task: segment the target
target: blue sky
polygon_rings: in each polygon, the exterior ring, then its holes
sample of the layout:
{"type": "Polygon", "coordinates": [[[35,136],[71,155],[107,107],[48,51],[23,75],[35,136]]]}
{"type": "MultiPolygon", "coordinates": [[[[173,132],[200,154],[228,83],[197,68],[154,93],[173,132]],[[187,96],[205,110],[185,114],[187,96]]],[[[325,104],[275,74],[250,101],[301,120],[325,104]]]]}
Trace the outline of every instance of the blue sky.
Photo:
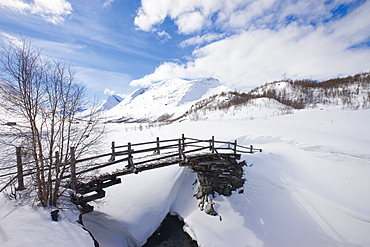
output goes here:
{"type": "Polygon", "coordinates": [[[103,99],[105,94],[114,94],[127,95],[138,87],[147,86],[154,82],[175,77],[190,78],[214,77],[231,88],[245,91],[268,82],[285,78],[298,79],[304,78],[321,80],[370,70],[370,2],[363,0],[333,0],[323,1],[315,0],[186,0],[91,0],[87,1],[71,0],[0,0],[0,39],[17,38],[21,35],[32,38],[34,45],[42,49],[45,55],[71,62],[78,72],[77,79],[87,86],[89,93],[96,94],[103,99]]]}

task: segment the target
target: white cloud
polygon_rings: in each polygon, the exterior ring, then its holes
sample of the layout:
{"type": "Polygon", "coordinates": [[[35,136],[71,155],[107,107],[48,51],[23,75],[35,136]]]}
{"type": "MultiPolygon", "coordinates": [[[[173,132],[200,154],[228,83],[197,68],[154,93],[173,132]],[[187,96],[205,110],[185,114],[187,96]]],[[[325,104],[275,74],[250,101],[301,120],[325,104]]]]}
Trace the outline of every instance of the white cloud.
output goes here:
{"type": "Polygon", "coordinates": [[[343,4],[355,3],[355,0],[310,1],[282,0],[235,0],[231,1],[217,0],[189,0],[185,1],[181,0],[141,0],[142,4],[138,11],[134,22],[138,29],[146,31],[155,31],[160,24],[168,17],[174,21],[178,28],[178,32],[182,34],[187,34],[196,33],[206,29],[211,26],[219,29],[225,32],[238,32],[242,30],[247,30],[264,28],[277,29],[283,28],[291,21],[290,18],[303,25],[309,25],[313,23],[322,24],[333,15],[332,10],[343,4]]]}
{"type": "Polygon", "coordinates": [[[168,7],[168,1],[164,0],[165,1],[160,1],[142,0],[142,7],[138,10],[137,15],[134,20],[135,25],[137,25],[139,29],[146,31],[151,31],[153,30],[153,26],[157,24],[162,23],[166,17],[168,13],[167,11],[168,7]]]}
{"type": "Polygon", "coordinates": [[[67,15],[71,14],[72,10],[72,5],[68,1],[64,0],[35,0],[32,2],[25,2],[18,0],[8,0],[6,1],[0,1],[0,7],[6,8],[23,13],[27,13],[28,12],[42,17],[46,20],[55,24],[62,22],[67,15]]]}
{"type": "Polygon", "coordinates": [[[368,1],[360,7],[355,10],[348,16],[334,23],[329,31],[333,32],[334,37],[338,39],[345,40],[349,45],[354,45],[363,41],[370,37],[370,20],[369,16],[370,8],[370,1],[368,1]]]}
{"type": "Polygon", "coordinates": [[[265,20],[264,23],[269,17],[269,13],[265,15],[265,12],[272,8],[276,0],[266,0],[262,1],[253,1],[249,4],[243,8],[240,9],[236,8],[228,8],[232,13],[227,16],[226,21],[226,25],[234,29],[244,29],[249,26],[255,24],[257,24],[252,22],[256,17],[257,19],[261,18],[265,20]]]}
{"type": "Polygon", "coordinates": [[[20,47],[22,44],[22,42],[16,37],[4,32],[0,32],[0,35],[4,37],[5,38],[1,38],[0,36],[0,41],[3,41],[7,43],[11,43],[16,45],[20,47]]]}
{"type": "Polygon", "coordinates": [[[116,91],[106,88],[105,87],[103,94],[106,95],[117,95],[121,97],[121,98],[125,98],[129,95],[127,94],[117,93],[116,91]]]}
{"type": "Polygon", "coordinates": [[[116,92],[113,90],[111,90],[107,88],[105,88],[103,94],[112,95],[114,95],[116,92]]]}
{"type": "Polygon", "coordinates": [[[135,25],[140,29],[146,31],[155,31],[156,27],[155,26],[162,23],[166,17],[169,17],[175,21],[180,33],[188,34],[189,33],[196,32],[202,29],[204,25],[207,25],[207,19],[213,14],[219,10],[222,5],[223,0],[206,0],[202,1],[196,0],[189,0],[185,1],[181,0],[142,0],[142,5],[138,11],[134,21],[135,25]]]}
{"type": "Polygon", "coordinates": [[[25,11],[29,11],[31,10],[31,6],[27,3],[22,2],[24,1],[16,0],[9,0],[7,1],[1,1],[0,4],[1,7],[5,7],[15,11],[23,12],[25,11]]]}
{"type": "Polygon", "coordinates": [[[130,86],[137,87],[144,87],[149,86],[154,82],[161,81],[159,80],[171,79],[175,77],[184,78],[192,78],[191,74],[195,75],[194,74],[194,73],[188,70],[186,66],[187,65],[168,62],[163,63],[163,64],[156,68],[155,72],[151,74],[147,75],[142,78],[131,81],[130,86]]]}
{"type": "Polygon", "coordinates": [[[183,41],[178,45],[181,47],[185,47],[195,45],[193,46],[200,45],[201,45],[205,43],[209,43],[220,39],[224,37],[226,35],[219,33],[210,33],[202,36],[197,35],[197,36],[189,38],[189,39],[183,41]]]}
{"type": "MultiPolygon", "coordinates": [[[[287,78],[306,78],[322,80],[341,75],[352,74],[370,70],[370,51],[369,47],[352,49],[351,47],[362,42],[366,42],[370,35],[370,20],[367,16],[370,10],[370,2],[367,2],[344,18],[315,26],[311,25],[302,25],[296,22],[292,22],[288,25],[275,29],[267,29],[269,28],[245,30],[212,43],[200,48],[195,49],[191,60],[184,64],[167,62],[157,67],[153,73],[137,80],[132,81],[131,85],[147,85],[155,81],[177,77],[195,78],[212,76],[219,79],[224,83],[233,88],[244,89],[260,85],[265,82],[287,78]]],[[[184,41],[184,45],[193,44],[204,41],[200,36],[184,41]]]]}
{"type": "Polygon", "coordinates": [[[166,31],[162,30],[162,31],[157,32],[157,35],[160,37],[161,41],[161,42],[165,42],[172,38],[166,31]]]}
{"type": "Polygon", "coordinates": [[[244,27],[247,22],[256,16],[260,16],[276,2],[276,0],[237,0],[233,1],[215,0],[205,0],[201,1],[197,0],[190,0],[186,1],[180,0],[142,0],[142,5],[135,18],[135,24],[140,29],[146,31],[151,31],[156,29],[156,25],[161,24],[167,16],[172,19],[178,27],[179,33],[188,34],[198,32],[212,24],[216,24],[225,29],[244,27]]]}
{"type": "Polygon", "coordinates": [[[111,5],[110,4],[114,2],[116,0],[107,0],[103,3],[103,7],[107,7],[111,5]]]}
{"type": "Polygon", "coordinates": [[[184,13],[178,16],[175,22],[177,25],[180,33],[187,34],[193,33],[201,30],[205,22],[205,18],[204,17],[200,12],[196,11],[192,12],[184,13]]]}

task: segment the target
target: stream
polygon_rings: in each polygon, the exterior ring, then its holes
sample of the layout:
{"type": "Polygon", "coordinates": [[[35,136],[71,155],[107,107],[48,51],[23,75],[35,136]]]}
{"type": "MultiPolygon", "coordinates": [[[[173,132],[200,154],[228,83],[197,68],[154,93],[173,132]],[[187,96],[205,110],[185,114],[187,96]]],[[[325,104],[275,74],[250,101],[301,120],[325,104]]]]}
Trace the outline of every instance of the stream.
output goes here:
{"type": "MultiPolygon", "coordinates": [[[[92,235],[100,247],[104,247],[108,246],[113,247],[136,246],[136,242],[129,233],[120,223],[104,213],[94,211],[83,215],[83,222],[84,226],[92,235]]],[[[183,230],[184,222],[180,220],[177,216],[172,216],[168,214],[162,222],[160,226],[147,241],[142,247],[169,247],[173,246],[190,247],[198,247],[197,243],[185,232],[183,230]]]]}
{"type": "Polygon", "coordinates": [[[192,240],[190,236],[183,230],[184,222],[180,220],[177,216],[173,216],[168,214],[162,222],[160,226],[147,241],[142,247],[156,247],[154,246],[163,247],[177,246],[186,247],[196,247],[198,246],[196,241],[192,240]]]}

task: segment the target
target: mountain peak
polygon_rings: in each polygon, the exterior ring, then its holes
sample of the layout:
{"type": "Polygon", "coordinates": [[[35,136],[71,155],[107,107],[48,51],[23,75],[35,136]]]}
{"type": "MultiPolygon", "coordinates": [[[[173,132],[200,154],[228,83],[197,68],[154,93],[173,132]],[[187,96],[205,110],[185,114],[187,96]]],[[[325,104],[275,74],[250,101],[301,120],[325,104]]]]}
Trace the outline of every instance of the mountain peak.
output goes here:
{"type": "Polygon", "coordinates": [[[213,78],[195,79],[185,79],[175,78],[173,79],[160,81],[151,85],[147,88],[141,88],[136,90],[118,105],[108,112],[109,118],[114,119],[136,119],[148,121],[154,121],[160,119],[165,115],[174,118],[181,115],[189,109],[194,102],[212,94],[217,93],[226,88],[218,80],[213,78]]]}
{"type": "Polygon", "coordinates": [[[109,110],[116,106],[117,105],[124,99],[117,95],[111,95],[99,106],[97,111],[104,111],[109,110]]]}

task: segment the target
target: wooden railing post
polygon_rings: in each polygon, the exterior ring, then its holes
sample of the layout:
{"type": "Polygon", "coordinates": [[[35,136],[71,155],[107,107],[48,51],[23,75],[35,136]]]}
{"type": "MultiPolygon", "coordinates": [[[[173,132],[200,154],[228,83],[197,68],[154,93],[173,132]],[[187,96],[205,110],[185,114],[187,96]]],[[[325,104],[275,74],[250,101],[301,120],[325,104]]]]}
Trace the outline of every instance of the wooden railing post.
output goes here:
{"type": "Polygon", "coordinates": [[[156,150],[156,154],[160,154],[160,144],[159,137],[156,138],[156,143],[157,149],[156,150]]]}
{"type": "Polygon", "coordinates": [[[210,149],[213,154],[215,151],[215,147],[214,136],[212,136],[210,145],[210,149]]]}
{"type": "Polygon", "coordinates": [[[131,144],[132,143],[128,142],[128,163],[130,168],[133,168],[134,166],[132,154],[132,149],[131,144]]]}
{"type": "Polygon", "coordinates": [[[185,151],[185,139],[186,139],[184,134],[182,134],[182,151],[185,151]]]}
{"type": "Polygon", "coordinates": [[[184,155],[182,148],[182,140],[180,139],[178,139],[178,147],[179,159],[182,160],[185,158],[184,155]]]}
{"type": "Polygon", "coordinates": [[[250,145],[250,153],[253,153],[253,145],[250,145]]]}
{"type": "Polygon", "coordinates": [[[237,140],[235,140],[234,143],[234,154],[236,157],[237,151],[237,140]]]}
{"type": "Polygon", "coordinates": [[[112,153],[110,160],[109,158],[109,161],[115,161],[115,143],[113,140],[111,145],[112,153]]]}
{"type": "Polygon", "coordinates": [[[70,163],[71,181],[71,188],[72,190],[76,190],[77,181],[76,174],[76,162],[75,151],[75,147],[70,147],[70,154],[71,158],[70,163]]]}
{"type": "Polygon", "coordinates": [[[17,170],[18,186],[18,190],[24,190],[25,188],[24,186],[23,175],[22,156],[22,152],[21,147],[16,147],[17,166],[17,170]]]}

